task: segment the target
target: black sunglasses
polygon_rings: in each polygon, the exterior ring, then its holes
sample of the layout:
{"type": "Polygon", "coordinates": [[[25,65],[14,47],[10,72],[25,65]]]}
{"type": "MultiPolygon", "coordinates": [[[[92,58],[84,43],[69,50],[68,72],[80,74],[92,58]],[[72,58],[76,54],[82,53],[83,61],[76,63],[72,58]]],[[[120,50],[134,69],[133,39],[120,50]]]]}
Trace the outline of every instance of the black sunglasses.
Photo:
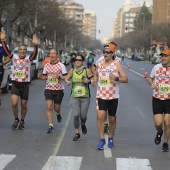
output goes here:
{"type": "Polygon", "coordinates": [[[113,52],[111,51],[103,51],[104,54],[111,54],[113,52]]]}
{"type": "Polygon", "coordinates": [[[81,59],[75,59],[75,61],[84,61],[81,59]]]}

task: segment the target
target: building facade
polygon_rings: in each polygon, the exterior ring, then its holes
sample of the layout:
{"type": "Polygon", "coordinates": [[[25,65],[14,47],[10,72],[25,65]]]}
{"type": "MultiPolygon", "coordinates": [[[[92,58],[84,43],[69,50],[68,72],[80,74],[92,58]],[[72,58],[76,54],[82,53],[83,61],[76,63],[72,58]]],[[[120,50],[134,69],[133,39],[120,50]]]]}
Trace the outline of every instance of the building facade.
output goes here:
{"type": "Polygon", "coordinates": [[[168,23],[170,23],[170,0],[153,0],[153,13],[152,24],[168,23]]]}
{"type": "Polygon", "coordinates": [[[83,31],[84,35],[89,37],[90,38],[94,40],[96,39],[96,16],[95,12],[91,11],[85,11],[84,16],[84,27],[83,31]]]}

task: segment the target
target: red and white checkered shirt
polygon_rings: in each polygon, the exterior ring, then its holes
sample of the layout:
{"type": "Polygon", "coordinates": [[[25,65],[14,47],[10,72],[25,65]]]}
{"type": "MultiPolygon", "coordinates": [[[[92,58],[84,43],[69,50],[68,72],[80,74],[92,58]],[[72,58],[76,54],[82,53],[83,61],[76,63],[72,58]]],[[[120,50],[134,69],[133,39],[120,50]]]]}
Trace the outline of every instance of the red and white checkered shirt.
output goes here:
{"type": "Polygon", "coordinates": [[[117,77],[119,77],[118,71],[116,67],[116,65],[117,61],[113,60],[113,62],[108,66],[107,67],[105,66],[103,61],[99,62],[97,67],[98,69],[98,82],[97,93],[96,97],[99,98],[106,100],[109,100],[119,98],[119,82],[115,81],[111,82],[109,78],[109,74],[111,73],[115,75],[117,77]]]}
{"type": "Polygon", "coordinates": [[[21,59],[20,60],[19,55],[15,54],[13,54],[12,62],[13,61],[12,77],[11,79],[14,81],[21,82],[30,82],[30,72],[31,62],[29,58],[31,56],[27,56],[23,59],[21,59]]]}
{"type": "Polygon", "coordinates": [[[159,99],[161,100],[165,100],[170,99],[170,67],[166,67],[168,68],[162,66],[162,64],[158,64],[154,66],[151,72],[150,77],[151,79],[152,77],[154,84],[155,82],[157,86],[154,90],[153,88],[153,95],[154,97],[159,99]]]}
{"type": "Polygon", "coordinates": [[[43,72],[43,74],[47,75],[46,88],[46,89],[53,90],[60,90],[64,89],[64,85],[62,81],[59,79],[55,78],[57,75],[57,77],[60,76],[67,74],[67,71],[65,65],[60,62],[55,63],[57,64],[51,64],[50,62],[46,64],[45,64],[43,72]]]}

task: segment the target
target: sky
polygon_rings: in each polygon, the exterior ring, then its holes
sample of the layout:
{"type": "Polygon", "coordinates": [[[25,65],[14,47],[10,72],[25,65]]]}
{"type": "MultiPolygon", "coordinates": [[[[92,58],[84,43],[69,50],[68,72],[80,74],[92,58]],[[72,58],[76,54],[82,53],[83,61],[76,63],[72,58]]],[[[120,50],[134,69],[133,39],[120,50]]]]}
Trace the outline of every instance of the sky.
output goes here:
{"type": "MultiPolygon", "coordinates": [[[[104,40],[102,39],[106,36],[108,36],[110,37],[112,33],[113,26],[113,22],[116,15],[118,11],[122,6],[125,2],[125,0],[74,0],[74,2],[81,4],[82,4],[85,10],[90,10],[95,12],[97,17],[97,33],[96,35],[97,39],[104,40]],[[98,30],[100,30],[100,34],[99,32],[98,30]]],[[[152,2],[152,0],[131,0],[132,2],[139,3],[148,2],[152,2]]]]}

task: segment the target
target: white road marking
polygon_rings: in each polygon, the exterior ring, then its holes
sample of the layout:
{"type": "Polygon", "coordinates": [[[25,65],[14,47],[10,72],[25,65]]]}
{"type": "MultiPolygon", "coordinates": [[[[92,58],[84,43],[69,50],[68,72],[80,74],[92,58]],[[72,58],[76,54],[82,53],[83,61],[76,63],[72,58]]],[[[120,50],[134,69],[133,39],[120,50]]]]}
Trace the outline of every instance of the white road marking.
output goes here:
{"type": "Polygon", "coordinates": [[[82,161],[82,157],[73,157],[57,156],[50,156],[49,160],[46,163],[42,169],[43,170],[80,170],[81,163],[82,161]]]}
{"type": "Polygon", "coordinates": [[[105,134],[106,145],[104,147],[104,156],[107,158],[111,158],[112,157],[112,153],[110,148],[107,147],[108,141],[108,136],[109,135],[105,134]]]}
{"type": "Polygon", "coordinates": [[[10,155],[4,154],[0,154],[0,170],[3,170],[6,166],[6,165],[12,161],[16,156],[17,155],[10,155]]]}
{"type": "Polygon", "coordinates": [[[116,158],[116,170],[152,170],[152,169],[150,165],[150,163],[148,159],[144,159],[130,158],[116,158]]]}

